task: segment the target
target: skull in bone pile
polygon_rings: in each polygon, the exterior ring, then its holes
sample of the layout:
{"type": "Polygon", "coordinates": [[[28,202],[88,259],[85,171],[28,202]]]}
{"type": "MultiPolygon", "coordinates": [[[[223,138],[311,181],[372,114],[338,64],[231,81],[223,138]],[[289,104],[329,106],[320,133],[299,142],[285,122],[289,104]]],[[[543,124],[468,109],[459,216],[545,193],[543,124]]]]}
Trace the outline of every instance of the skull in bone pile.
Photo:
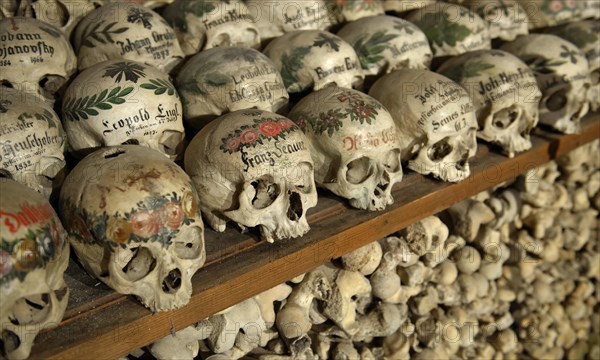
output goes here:
{"type": "Polygon", "coordinates": [[[178,158],[183,152],[184,133],[181,101],[167,74],[144,64],[126,60],[114,60],[94,65],[80,73],[68,88],[62,105],[63,123],[68,136],[70,149],[77,157],[100,147],[124,144],[139,144],[159,151],[172,160],[178,158]]]}
{"type": "Polygon", "coordinates": [[[9,87],[17,89],[23,92],[33,93],[44,99],[49,103],[53,105],[55,95],[76,71],[77,60],[68,40],[57,28],[35,19],[19,17],[12,17],[0,21],[0,57],[1,61],[0,82],[2,87],[9,87]]]}
{"type": "Polygon", "coordinates": [[[166,7],[162,14],[170,25],[174,28],[185,55],[192,55],[201,51],[216,47],[231,46],[256,48],[260,46],[259,30],[255,25],[247,7],[241,0],[208,1],[204,0],[177,0],[172,4],[166,7]]]}
{"type": "Polygon", "coordinates": [[[391,191],[394,184],[402,180],[401,154],[397,131],[392,117],[382,105],[374,99],[358,91],[331,86],[313,93],[303,98],[288,115],[306,134],[309,140],[309,146],[315,166],[315,182],[321,187],[325,188],[342,197],[350,200],[352,206],[360,209],[381,210],[393,202],[391,191]]]}
{"type": "Polygon", "coordinates": [[[375,76],[385,74],[397,69],[408,68],[428,69],[433,56],[426,36],[420,29],[411,23],[396,17],[383,15],[363,18],[346,25],[336,34],[353,46],[358,55],[365,74],[375,76]]]}
{"type": "Polygon", "coordinates": [[[396,124],[402,150],[402,160],[407,161],[410,169],[425,175],[430,174],[444,181],[458,182],[469,176],[470,170],[468,159],[475,155],[477,147],[476,137],[477,121],[472,101],[464,88],[444,76],[426,70],[402,69],[386,75],[375,82],[369,94],[379,101],[388,109],[396,124]]]}
{"type": "Polygon", "coordinates": [[[384,9],[386,12],[403,13],[420,8],[422,8],[436,3],[439,0],[382,0],[384,9]]]}
{"type": "Polygon", "coordinates": [[[290,120],[274,113],[252,109],[233,112],[220,117],[209,123],[196,135],[187,148],[185,156],[185,168],[190,175],[201,198],[200,207],[208,223],[217,231],[225,231],[226,220],[232,220],[242,227],[260,227],[262,237],[270,242],[278,239],[302,236],[310,229],[306,219],[306,211],[317,204],[317,194],[314,179],[314,167],[308,147],[308,140],[301,130],[290,120]]]}
{"type": "Polygon", "coordinates": [[[296,93],[311,90],[319,90],[330,84],[334,84],[340,87],[350,88],[363,86],[364,77],[359,58],[352,46],[337,36],[324,31],[314,30],[304,30],[287,33],[275,39],[264,49],[264,53],[271,59],[279,70],[289,93],[296,93]]]}
{"type": "Polygon", "coordinates": [[[15,16],[16,13],[19,6],[19,3],[15,0],[1,0],[0,3],[0,20],[4,19],[5,18],[9,18],[15,16]]]}
{"type": "Polygon", "coordinates": [[[332,12],[337,18],[340,23],[356,21],[361,18],[380,15],[384,15],[385,11],[381,0],[348,0],[350,1],[337,2],[333,3],[332,12]]]}
{"type": "Polygon", "coordinates": [[[138,145],[124,145],[101,149],[89,155],[78,164],[67,177],[60,195],[60,212],[63,223],[71,236],[73,248],[79,260],[88,272],[118,292],[137,296],[143,304],[153,311],[169,310],[181,307],[189,301],[192,292],[191,277],[205,262],[204,229],[198,206],[198,198],[190,179],[181,168],[158,152],[138,145]]]}
{"type": "Polygon", "coordinates": [[[168,73],[182,60],[184,56],[174,31],[161,16],[152,10],[133,3],[111,3],[94,10],[78,23],[73,36],[73,43],[79,59],[79,71],[104,61],[122,59],[138,61],[155,67],[168,73]]]}
{"type": "Polygon", "coordinates": [[[579,17],[580,9],[577,4],[581,0],[518,0],[518,1],[528,16],[528,26],[530,30],[548,27],[569,22],[579,17]]]}
{"type": "Polygon", "coordinates": [[[59,118],[51,107],[42,100],[22,92],[10,88],[0,90],[0,149],[0,173],[21,183],[41,193],[48,199],[54,189],[60,188],[60,181],[55,179],[62,172],[66,165],[64,154],[67,142],[67,138],[59,118]]]}
{"type": "Polygon", "coordinates": [[[589,64],[591,80],[591,85],[588,92],[588,100],[592,111],[597,111],[600,107],[600,26],[599,21],[587,20],[574,22],[554,28],[547,29],[546,32],[560,37],[572,43],[584,52],[589,64]]]}
{"type": "Polygon", "coordinates": [[[439,73],[448,77],[467,89],[473,101],[479,124],[478,137],[484,140],[499,145],[510,158],[516,153],[531,149],[530,133],[537,124],[539,119],[539,102],[542,96],[533,73],[526,64],[510,53],[498,50],[482,50],[468,53],[452,58],[444,63],[438,70],[439,73]]]}
{"type": "Polygon", "coordinates": [[[61,321],[67,305],[69,293],[63,276],[68,264],[69,254],[67,235],[52,207],[42,195],[24,185],[4,178],[0,183],[0,233],[2,237],[0,245],[0,345],[0,357],[10,359],[25,359],[29,356],[33,342],[40,331],[55,326],[61,321]]]}
{"type": "Polygon", "coordinates": [[[254,108],[273,112],[277,112],[286,107],[289,97],[280,74],[273,63],[268,57],[254,49],[231,47],[224,47],[203,51],[193,57],[182,67],[176,82],[178,90],[183,100],[185,119],[192,128],[199,129],[211,120],[225,113],[243,109],[254,108]]]}
{"type": "Polygon", "coordinates": [[[577,5],[579,10],[579,14],[581,19],[600,19],[600,1],[596,0],[580,0],[582,1],[577,1],[577,5]]]}
{"type": "Polygon", "coordinates": [[[513,41],[517,36],[529,34],[528,25],[528,19],[527,14],[521,5],[515,0],[467,0],[464,6],[472,7],[478,15],[488,23],[490,37],[494,39],[498,38],[505,41],[513,41]]]}
{"type": "Polygon", "coordinates": [[[539,87],[543,95],[539,105],[540,115],[540,123],[550,126],[559,131],[567,134],[579,132],[581,118],[587,114],[589,107],[587,100],[587,93],[591,83],[588,63],[584,53],[573,44],[554,35],[540,34],[532,34],[527,36],[519,37],[514,41],[503,45],[501,49],[517,56],[531,68],[535,75],[539,87]]]}

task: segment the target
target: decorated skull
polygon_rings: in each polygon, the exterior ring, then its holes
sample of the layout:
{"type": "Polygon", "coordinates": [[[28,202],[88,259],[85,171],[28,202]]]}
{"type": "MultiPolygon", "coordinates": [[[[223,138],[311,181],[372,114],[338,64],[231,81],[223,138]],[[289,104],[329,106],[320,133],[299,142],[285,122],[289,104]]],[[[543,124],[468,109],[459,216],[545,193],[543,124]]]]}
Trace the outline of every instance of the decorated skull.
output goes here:
{"type": "Polygon", "coordinates": [[[552,26],[568,22],[578,17],[580,9],[577,4],[581,0],[518,0],[528,16],[528,25],[530,30],[552,26]]]}
{"type": "Polygon", "coordinates": [[[446,77],[426,70],[402,69],[386,75],[375,82],[369,94],[382,103],[390,112],[397,126],[402,150],[402,160],[407,161],[410,169],[425,175],[430,174],[444,181],[457,182],[469,177],[470,171],[468,160],[475,155],[477,147],[476,139],[477,121],[472,102],[466,90],[446,77]]]}
{"type": "Polygon", "coordinates": [[[68,264],[69,250],[67,235],[52,207],[42,195],[24,185],[4,178],[0,183],[0,191],[2,195],[0,203],[0,331],[0,357],[10,359],[25,359],[30,355],[32,344],[40,331],[56,326],[62,319],[67,305],[69,292],[63,277],[68,264]]]}
{"type": "Polygon", "coordinates": [[[63,123],[68,136],[71,151],[77,156],[83,155],[100,147],[124,144],[139,144],[159,151],[171,159],[176,159],[183,153],[184,131],[181,112],[182,106],[178,94],[169,79],[168,75],[150,66],[128,60],[114,60],[94,65],[79,74],[68,88],[62,105],[63,123]]]}
{"type": "Polygon", "coordinates": [[[276,112],[286,107],[289,97],[280,74],[276,67],[268,57],[254,49],[231,47],[224,47],[203,51],[193,57],[182,67],[176,82],[178,90],[183,100],[185,119],[192,128],[199,129],[208,122],[225,113],[243,109],[255,108],[261,110],[276,112]]]}
{"type": "Polygon", "coordinates": [[[336,34],[353,46],[359,57],[365,75],[377,76],[390,72],[397,69],[407,68],[428,69],[431,63],[432,53],[426,36],[420,29],[411,23],[396,17],[383,15],[363,18],[346,25],[336,34]]]}
{"type": "Polygon", "coordinates": [[[401,181],[402,177],[400,144],[395,123],[391,116],[381,104],[369,96],[356,90],[346,89],[331,86],[305,96],[292,110],[288,116],[306,133],[309,140],[309,147],[315,166],[315,180],[316,184],[344,198],[349,199],[352,206],[360,209],[381,210],[393,202],[391,191],[394,184],[401,181]]]}
{"type": "Polygon", "coordinates": [[[340,23],[356,21],[361,18],[380,15],[384,15],[385,11],[381,0],[349,0],[347,1],[338,1],[334,2],[332,9],[333,14],[335,15],[340,23]]]}
{"type": "Polygon", "coordinates": [[[518,36],[528,34],[528,18],[527,14],[521,5],[515,0],[469,0],[464,4],[473,8],[477,14],[487,22],[489,26],[489,34],[492,39],[500,39],[506,41],[512,41],[518,36]]]}
{"type": "Polygon", "coordinates": [[[473,101],[479,124],[478,137],[484,140],[499,145],[510,158],[516,153],[531,149],[530,133],[537,124],[539,119],[539,102],[542,96],[533,73],[526,64],[511,54],[498,50],[482,50],[461,55],[448,60],[438,69],[438,73],[442,74],[455,81],[467,89],[473,101]]]}
{"type": "Polygon", "coordinates": [[[587,100],[587,93],[591,83],[588,63],[583,52],[573,44],[554,35],[542,34],[532,34],[527,36],[519,37],[514,41],[504,45],[500,48],[517,56],[533,70],[539,87],[543,95],[539,105],[540,115],[540,123],[550,126],[563,133],[575,133],[579,131],[581,118],[587,114],[589,107],[587,100]]]}
{"type": "Polygon", "coordinates": [[[382,0],[385,12],[403,13],[420,8],[422,8],[436,3],[438,0],[382,0]]]}
{"type": "Polygon", "coordinates": [[[331,84],[347,88],[360,87],[364,81],[364,77],[358,56],[353,48],[339,37],[325,31],[313,30],[305,30],[287,33],[275,39],[264,49],[264,53],[272,60],[281,73],[285,85],[289,94],[307,91],[312,89],[319,90],[331,84]]]}
{"type": "Polygon", "coordinates": [[[4,177],[9,177],[43,194],[46,198],[50,198],[53,190],[60,188],[60,180],[56,178],[63,170],[66,164],[64,154],[67,142],[66,136],[59,118],[51,107],[41,100],[25,93],[19,92],[13,89],[1,89],[0,94],[0,171],[4,177]]]}
{"type": "Polygon", "coordinates": [[[306,219],[306,211],[317,204],[317,194],[314,179],[314,167],[308,147],[308,140],[301,130],[290,120],[274,113],[258,110],[240,110],[220,117],[211,122],[196,135],[187,148],[185,155],[185,169],[191,177],[200,196],[200,207],[204,216],[213,229],[224,232],[227,220],[232,220],[242,227],[260,227],[261,236],[268,241],[301,236],[310,229],[306,219]]]}
{"type": "Polygon", "coordinates": [[[172,4],[166,7],[162,14],[175,31],[183,50],[186,55],[192,55],[204,50],[222,46],[230,46],[258,48],[260,44],[259,30],[255,25],[246,5],[241,0],[224,0],[218,1],[196,0],[177,0],[172,4]]]}
{"type": "Polygon", "coordinates": [[[0,68],[0,83],[3,88],[7,87],[14,88],[27,93],[36,94],[53,105],[55,93],[66,83],[76,70],[77,60],[69,42],[61,31],[50,25],[35,19],[19,17],[12,17],[0,21],[0,68]]]}
{"type": "Polygon", "coordinates": [[[78,164],[67,177],[60,195],[60,212],[63,223],[71,236],[73,248],[79,260],[88,272],[121,294],[131,294],[137,296],[143,304],[153,311],[160,311],[178,308],[188,303],[192,292],[191,277],[205,262],[204,227],[197,205],[198,198],[189,178],[181,168],[158,152],[136,145],[124,145],[101,149],[89,155],[78,164]]]}
{"type": "Polygon", "coordinates": [[[105,5],[89,13],[76,27],[73,39],[79,62],[79,69],[82,70],[101,62],[109,60],[125,59],[138,61],[155,67],[166,72],[170,71],[182,60],[184,55],[173,30],[162,17],[155,12],[138,4],[119,2],[105,5]]]}
{"type": "Polygon", "coordinates": [[[581,19],[600,19],[600,1],[596,0],[581,0],[576,3],[579,10],[579,14],[581,19]]]}

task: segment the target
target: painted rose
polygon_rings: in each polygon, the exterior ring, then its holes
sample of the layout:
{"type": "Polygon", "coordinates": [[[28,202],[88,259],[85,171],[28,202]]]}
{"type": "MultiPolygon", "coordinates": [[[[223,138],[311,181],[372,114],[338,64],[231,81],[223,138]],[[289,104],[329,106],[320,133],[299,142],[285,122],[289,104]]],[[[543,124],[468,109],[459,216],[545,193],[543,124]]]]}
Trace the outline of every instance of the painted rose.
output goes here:
{"type": "Polygon", "coordinates": [[[129,240],[132,232],[130,224],[125,220],[121,218],[114,217],[110,217],[107,222],[106,227],[106,235],[108,239],[114,242],[119,243],[127,243],[129,240]]]}
{"type": "Polygon", "coordinates": [[[373,114],[372,109],[370,106],[366,105],[361,105],[354,107],[352,111],[358,118],[365,119],[371,117],[373,114]]]}
{"type": "Polygon", "coordinates": [[[4,250],[0,250],[0,277],[6,276],[7,275],[12,271],[13,267],[13,260],[10,254],[4,250]]]}
{"type": "Polygon", "coordinates": [[[281,130],[281,128],[275,123],[271,121],[265,121],[267,122],[260,123],[258,127],[259,127],[259,129],[265,136],[274,137],[280,134],[281,130]]]}
{"type": "Polygon", "coordinates": [[[231,152],[234,152],[238,150],[240,143],[240,139],[236,137],[235,137],[228,139],[226,145],[227,149],[231,152]]]}
{"type": "Polygon", "coordinates": [[[28,271],[34,269],[39,262],[40,258],[37,245],[35,241],[27,239],[23,240],[16,245],[13,250],[13,254],[15,259],[15,268],[22,271],[28,271]]]}
{"type": "Polygon", "coordinates": [[[239,137],[241,140],[242,144],[247,144],[255,142],[259,137],[259,133],[254,129],[247,129],[243,130],[239,137]]]}
{"type": "Polygon", "coordinates": [[[164,225],[171,230],[174,230],[179,228],[183,222],[184,214],[179,204],[174,202],[170,202],[165,204],[163,208],[160,211],[160,222],[164,225]]]}
{"type": "Polygon", "coordinates": [[[548,9],[553,12],[558,12],[562,10],[563,9],[563,5],[561,0],[553,0],[549,2],[548,9]]]}
{"type": "Polygon", "coordinates": [[[159,219],[156,212],[151,212],[144,210],[134,213],[131,217],[130,222],[132,233],[139,237],[148,238],[156,234],[160,228],[159,219]]]}
{"type": "Polygon", "coordinates": [[[287,130],[293,127],[294,125],[295,124],[291,121],[287,119],[280,119],[277,123],[279,127],[283,130],[287,130]]]}
{"type": "Polygon", "coordinates": [[[197,215],[198,208],[197,207],[197,203],[196,199],[191,191],[188,191],[183,195],[181,203],[184,214],[188,217],[193,217],[197,215]]]}

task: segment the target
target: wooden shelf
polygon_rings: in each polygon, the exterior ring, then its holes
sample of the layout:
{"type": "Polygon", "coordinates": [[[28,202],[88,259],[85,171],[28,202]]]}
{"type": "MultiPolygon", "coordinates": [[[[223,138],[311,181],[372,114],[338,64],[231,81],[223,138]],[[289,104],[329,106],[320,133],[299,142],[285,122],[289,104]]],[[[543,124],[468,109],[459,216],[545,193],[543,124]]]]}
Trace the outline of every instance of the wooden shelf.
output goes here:
{"type": "Polygon", "coordinates": [[[194,323],[239,302],[312,269],[319,265],[364,245],[393,233],[427,216],[437,213],[462,200],[502,183],[600,137],[600,114],[595,114],[584,119],[582,133],[578,135],[560,135],[537,129],[533,137],[533,148],[511,159],[496,153],[488,146],[480,143],[477,155],[471,162],[472,173],[469,178],[458,184],[445,183],[410,172],[405,172],[403,181],[394,188],[395,203],[382,212],[361,211],[348,207],[344,201],[330,194],[320,193],[318,206],[309,212],[310,233],[301,238],[271,244],[257,240],[254,234],[241,234],[237,229],[229,229],[223,234],[206,229],[207,263],[193,278],[193,295],[189,304],[178,310],[153,314],[133,298],[115,293],[89,276],[72,260],[66,276],[71,292],[69,305],[63,321],[56,327],[38,334],[31,358],[58,359],[93,358],[98,359],[116,358],[194,323]]]}

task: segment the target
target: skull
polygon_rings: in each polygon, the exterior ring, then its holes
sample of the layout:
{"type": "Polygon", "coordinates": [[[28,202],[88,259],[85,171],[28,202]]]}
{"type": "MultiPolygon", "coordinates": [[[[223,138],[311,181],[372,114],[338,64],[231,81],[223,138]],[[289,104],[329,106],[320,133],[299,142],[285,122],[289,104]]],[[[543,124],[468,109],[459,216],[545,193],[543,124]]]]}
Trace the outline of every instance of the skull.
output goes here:
{"type": "Polygon", "coordinates": [[[49,104],[53,104],[55,94],[67,81],[76,70],[77,60],[69,42],[60,31],[52,26],[35,19],[19,17],[12,17],[0,21],[0,64],[2,68],[0,80],[2,86],[15,88],[25,92],[34,93],[46,100],[49,104]]]}
{"type": "Polygon", "coordinates": [[[540,123],[548,125],[561,132],[569,134],[578,132],[580,128],[580,119],[588,113],[589,105],[586,99],[591,82],[588,63],[583,52],[571,43],[556,36],[544,34],[533,34],[520,37],[514,41],[504,45],[500,48],[517,56],[533,70],[539,87],[543,95],[539,106],[540,112],[540,123]]]}
{"type": "Polygon", "coordinates": [[[287,33],[275,39],[264,49],[264,53],[271,59],[279,70],[289,93],[300,93],[311,89],[319,90],[330,84],[335,84],[340,87],[350,88],[361,86],[364,80],[364,75],[362,71],[359,58],[352,46],[333,34],[324,31],[314,30],[304,30],[287,33]]]}
{"type": "Polygon", "coordinates": [[[199,129],[211,120],[225,113],[243,109],[254,108],[276,112],[286,107],[289,97],[280,74],[273,63],[268,57],[253,49],[228,47],[206,50],[191,58],[182,68],[177,79],[177,88],[182,96],[186,121],[195,129],[199,129]]]}
{"type": "Polygon", "coordinates": [[[70,147],[77,157],[103,146],[110,146],[128,143],[142,145],[159,151],[174,161],[183,153],[184,131],[181,110],[181,102],[175,89],[166,74],[150,66],[132,61],[114,60],[94,65],[79,74],[68,88],[62,105],[63,123],[68,136],[70,147]]]}
{"type": "Polygon", "coordinates": [[[192,55],[202,50],[223,46],[232,46],[256,48],[260,47],[260,40],[259,31],[255,25],[246,5],[241,0],[224,0],[218,1],[196,0],[177,0],[172,4],[167,6],[163,12],[165,19],[173,26],[183,50],[186,55],[192,55]]]}
{"type": "Polygon", "coordinates": [[[583,19],[600,19],[600,0],[581,0],[577,2],[577,6],[579,10],[580,18],[583,19]]]}
{"type": "Polygon", "coordinates": [[[471,51],[491,49],[491,41],[487,23],[478,15],[464,7],[454,4],[440,2],[417,10],[409,14],[406,19],[419,27],[425,34],[429,40],[434,57],[454,56],[471,51]]]}
{"type": "Polygon", "coordinates": [[[397,126],[402,150],[402,161],[408,161],[408,168],[425,175],[431,174],[444,181],[458,182],[469,176],[470,170],[468,159],[475,155],[477,146],[476,139],[477,122],[473,104],[466,90],[446,77],[426,70],[402,69],[386,75],[375,82],[369,94],[382,103],[390,112],[397,126]]]}
{"type": "Polygon", "coordinates": [[[1,0],[0,3],[0,20],[6,18],[13,17],[16,13],[19,6],[19,3],[15,0],[1,0]]]}
{"type": "Polygon", "coordinates": [[[521,5],[515,0],[469,0],[466,4],[473,6],[477,14],[483,18],[489,24],[489,34],[492,39],[498,38],[505,41],[512,41],[518,36],[528,34],[528,19],[527,14],[521,5]]]}
{"type": "Polygon", "coordinates": [[[547,29],[546,31],[551,34],[556,35],[572,43],[585,53],[590,68],[591,80],[592,85],[589,89],[588,96],[588,100],[592,111],[597,111],[600,107],[600,26],[598,21],[588,20],[574,22],[558,27],[547,29]]]}
{"type": "Polygon", "coordinates": [[[309,140],[309,146],[315,166],[315,182],[320,186],[344,198],[349,199],[352,206],[360,209],[381,210],[393,202],[391,191],[395,183],[401,181],[402,177],[400,144],[395,124],[391,116],[381,104],[369,96],[358,91],[331,86],[313,93],[303,98],[290,112],[289,117],[306,133],[309,140]]]}
{"type": "Polygon", "coordinates": [[[353,46],[359,57],[365,75],[378,76],[398,69],[407,68],[428,69],[432,58],[432,54],[427,37],[418,27],[409,22],[393,16],[374,16],[360,19],[344,26],[337,35],[353,46]]]}
{"type": "Polygon", "coordinates": [[[200,208],[211,227],[217,231],[225,231],[226,220],[232,220],[242,227],[260,227],[262,237],[270,242],[280,239],[301,236],[310,229],[306,219],[306,211],[317,204],[317,194],[314,179],[314,167],[308,147],[308,140],[301,130],[288,119],[276,114],[259,110],[240,110],[220,117],[211,122],[196,135],[187,148],[185,156],[185,168],[190,175],[201,198],[200,208]]]}
{"type": "Polygon", "coordinates": [[[0,357],[10,359],[25,359],[29,356],[34,339],[40,331],[54,326],[62,320],[67,305],[69,292],[63,277],[69,261],[69,251],[67,235],[52,207],[42,195],[27,187],[11,180],[4,179],[0,183],[0,191],[2,198],[0,205],[0,231],[2,238],[0,245],[0,308],[0,357]]]}
{"type": "Polygon", "coordinates": [[[580,9],[577,4],[581,0],[518,0],[528,16],[528,25],[530,30],[535,29],[553,26],[571,21],[579,16],[580,9]]]}
{"type": "Polygon", "coordinates": [[[80,21],[75,30],[74,37],[74,46],[79,58],[79,70],[85,69],[95,64],[109,60],[123,59],[139,61],[167,72],[171,71],[182,59],[184,55],[177,40],[175,33],[162,17],[155,12],[140,5],[132,3],[111,3],[103,6],[93,11],[80,21]]]}
{"type": "Polygon", "coordinates": [[[67,139],[59,118],[51,107],[39,99],[12,89],[0,89],[0,134],[3,134],[0,138],[0,173],[21,183],[41,193],[48,199],[54,189],[60,187],[60,181],[54,181],[66,166],[64,155],[67,139]]]}
{"type": "Polygon", "coordinates": [[[434,4],[438,1],[436,0],[382,0],[385,12],[389,12],[402,13],[421,8],[434,4]]]}
{"type": "Polygon", "coordinates": [[[154,312],[179,308],[188,302],[192,292],[191,277],[205,262],[204,230],[203,223],[197,207],[198,199],[189,177],[174,163],[158,152],[136,145],[125,145],[101,149],[89,155],[78,164],[67,177],[60,195],[60,215],[72,239],[72,245],[79,260],[88,272],[121,294],[132,294],[138,297],[142,303],[154,312]]]}
{"type": "Polygon", "coordinates": [[[332,10],[333,14],[337,17],[340,23],[347,22],[352,22],[361,18],[381,15],[385,14],[382,1],[380,0],[350,0],[346,1],[336,1],[333,6],[332,10]]]}
{"type": "Polygon", "coordinates": [[[516,153],[530,149],[532,145],[529,134],[537,124],[539,119],[538,105],[542,95],[537,85],[535,76],[528,66],[516,57],[503,51],[497,50],[486,51],[482,50],[461,55],[448,60],[438,69],[438,73],[446,76],[460,84],[469,91],[475,107],[479,125],[477,136],[484,140],[499,145],[510,158],[516,153]]]}

